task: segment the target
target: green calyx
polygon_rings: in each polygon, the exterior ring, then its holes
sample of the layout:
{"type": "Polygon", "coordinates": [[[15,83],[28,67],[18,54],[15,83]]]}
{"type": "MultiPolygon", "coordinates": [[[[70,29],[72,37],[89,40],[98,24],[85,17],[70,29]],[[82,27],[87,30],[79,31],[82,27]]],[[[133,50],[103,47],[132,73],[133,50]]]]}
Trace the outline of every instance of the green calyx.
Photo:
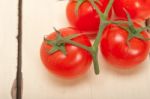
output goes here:
{"type": "Polygon", "coordinates": [[[51,48],[48,52],[50,54],[56,53],[54,52],[61,51],[64,55],[68,54],[66,52],[65,44],[67,43],[64,41],[70,40],[79,36],[81,35],[77,34],[74,34],[64,37],[61,35],[60,31],[58,31],[55,27],[54,29],[56,33],[57,33],[56,38],[55,40],[49,40],[45,38],[44,39],[44,40],[47,44],[52,46],[52,50],[51,48]]]}
{"type": "Polygon", "coordinates": [[[127,26],[118,26],[121,28],[127,31],[128,33],[127,45],[130,46],[130,45],[129,41],[133,38],[136,38],[142,40],[150,40],[150,38],[145,38],[141,33],[145,30],[150,29],[150,26],[143,27],[137,28],[135,27],[133,22],[132,21],[130,16],[128,12],[124,9],[124,10],[126,14],[128,19],[127,24],[127,26]]]}

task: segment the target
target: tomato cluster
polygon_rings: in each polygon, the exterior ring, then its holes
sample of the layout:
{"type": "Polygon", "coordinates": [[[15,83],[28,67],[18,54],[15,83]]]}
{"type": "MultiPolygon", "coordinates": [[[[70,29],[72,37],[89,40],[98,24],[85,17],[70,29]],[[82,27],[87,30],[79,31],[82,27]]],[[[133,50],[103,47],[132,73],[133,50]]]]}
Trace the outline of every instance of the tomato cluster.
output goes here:
{"type": "MultiPolygon", "coordinates": [[[[90,0],[70,0],[66,8],[66,13],[68,21],[74,28],[63,28],[54,32],[45,38],[46,40],[43,41],[41,48],[41,58],[43,63],[48,70],[53,73],[61,77],[68,78],[73,78],[78,77],[84,74],[88,71],[92,61],[92,52],[89,48],[93,48],[87,35],[92,34],[91,36],[96,35],[100,29],[101,19],[100,15],[98,14],[96,10],[91,3],[90,0]],[[67,38],[75,34],[80,34],[79,36],[68,39],[67,38]],[[87,47],[85,49],[81,47],[83,45],[87,47]],[[79,43],[74,45],[74,42],[79,43]],[[54,53],[49,53],[50,50],[54,53]],[[64,39],[61,38],[66,38],[64,39]],[[85,50],[88,49],[90,50],[85,50]]],[[[137,32],[143,27],[135,22],[132,24],[110,24],[106,26],[103,32],[99,43],[99,47],[102,54],[107,61],[115,66],[116,68],[127,69],[134,67],[144,61],[149,54],[150,46],[148,39],[149,38],[148,33],[144,30],[137,32]]],[[[150,0],[114,0],[114,2],[108,13],[108,16],[106,20],[113,20],[112,18],[118,19],[127,20],[131,17],[132,20],[136,21],[141,20],[143,21],[150,16],[150,0]],[[112,9],[114,9],[114,14],[112,14],[112,9]],[[130,17],[126,17],[129,12],[130,17]]],[[[94,0],[95,4],[100,11],[104,13],[110,1],[111,0],[94,0]]],[[[127,22],[130,23],[132,22],[127,22]]]]}

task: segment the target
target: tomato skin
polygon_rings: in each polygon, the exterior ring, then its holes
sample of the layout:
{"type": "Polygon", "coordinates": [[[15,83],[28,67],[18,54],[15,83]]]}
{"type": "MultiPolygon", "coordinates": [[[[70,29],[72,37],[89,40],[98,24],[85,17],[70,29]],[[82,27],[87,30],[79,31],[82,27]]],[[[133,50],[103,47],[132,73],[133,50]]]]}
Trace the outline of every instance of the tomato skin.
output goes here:
{"type": "MultiPolygon", "coordinates": [[[[96,11],[92,6],[88,0],[83,3],[79,8],[78,13],[78,15],[76,15],[75,10],[75,6],[76,8],[77,1],[73,0],[70,0],[67,6],[66,11],[67,18],[71,25],[75,26],[77,28],[82,31],[94,31],[94,34],[96,34],[96,31],[97,33],[99,27],[100,21],[99,17],[96,11]]],[[[102,12],[104,12],[108,3],[109,0],[101,0],[99,1],[103,4],[101,5],[97,3],[96,3],[99,8],[102,12]]],[[[109,15],[110,17],[111,15],[111,10],[109,15]]]]}
{"type": "MultiPolygon", "coordinates": [[[[48,45],[44,42],[43,41],[40,52],[41,58],[42,61],[47,69],[54,74],[60,77],[67,78],[75,78],[84,74],[89,70],[91,64],[92,58],[90,53],[83,49],[72,45],[70,44],[66,44],[65,46],[67,53],[67,55],[65,55],[60,51],[58,51],[52,54],[51,55],[47,53],[47,50],[49,50],[53,47],[49,45],[48,45]]],[[[87,46],[91,46],[91,44],[89,40],[86,36],[80,36],[75,38],[74,37],[73,41],[83,44],[87,46]]],[[[72,28],[64,28],[59,30],[60,31],[62,36],[67,36],[76,33],[80,32],[72,28]]],[[[48,36],[47,39],[52,40],[54,40],[56,37],[56,33],[54,32],[48,36]]]]}
{"type": "MultiPolygon", "coordinates": [[[[128,33],[124,30],[115,25],[109,25],[105,30],[103,33],[103,35],[101,41],[101,51],[104,57],[108,62],[112,64],[116,67],[125,69],[131,68],[140,63],[144,61],[148,55],[150,47],[149,45],[149,41],[145,41],[135,38],[133,38],[129,41],[130,45],[129,47],[126,42],[127,41],[128,33]]],[[[141,34],[146,38],[148,38],[148,33],[144,31],[141,34]]]]}
{"type": "Polygon", "coordinates": [[[115,0],[113,5],[115,14],[119,17],[126,19],[127,19],[126,14],[124,10],[124,8],[128,11],[132,19],[139,20],[143,20],[149,17],[150,17],[150,0],[115,0]]]}

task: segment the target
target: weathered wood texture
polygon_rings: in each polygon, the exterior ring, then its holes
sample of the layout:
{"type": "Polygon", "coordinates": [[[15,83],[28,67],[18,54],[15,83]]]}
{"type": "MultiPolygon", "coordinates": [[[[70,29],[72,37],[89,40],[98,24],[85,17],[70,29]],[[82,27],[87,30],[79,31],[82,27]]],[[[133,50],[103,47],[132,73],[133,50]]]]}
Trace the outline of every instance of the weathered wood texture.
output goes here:
{"type": "Polygon", "coordinates": [[[15,0],[0,0],[0,98],[5,99],[11,99],[11,88],[16,75],[16,71],[17,61],[16,62],[17,56],[17,42],[16,38],[17,34],[17,2],[19,1],[15,0]]]}
{"type": "MultiPolygon", "coordinates": [[[[92,66],[88,74],[81,78],[76,80],[70,80],[70,81],[59,79],[53,76],[46,70],[41,62],[39,52],[41,43],[43,39],[44,35],[46,35],[53,31],[52,27],[60,28],[69,26],[66,19],[65,12],[65,7],[68,1],[48,0],[24,0],[23,5],[23,62],[22,67],[24,84],[23,95],[23,99],[150,99],[150,62],[148,58],[145,62],[139,65],[139,69],[137,69],[131,73],[124,72],[116,72],[110,68],[110,64],[107,64],[101,56],[99,58],[101,66],[101,73],[99,76],[95,76],[93,72],[92,66]]],[[[4,99],[11,99],[10,92],[11,87],[16,74],[17,42],[16,40],[17,30],[17,1],[9,0],[0,0],[0,48],[1,46],[0,53],[0,96],[4,99]]]]}

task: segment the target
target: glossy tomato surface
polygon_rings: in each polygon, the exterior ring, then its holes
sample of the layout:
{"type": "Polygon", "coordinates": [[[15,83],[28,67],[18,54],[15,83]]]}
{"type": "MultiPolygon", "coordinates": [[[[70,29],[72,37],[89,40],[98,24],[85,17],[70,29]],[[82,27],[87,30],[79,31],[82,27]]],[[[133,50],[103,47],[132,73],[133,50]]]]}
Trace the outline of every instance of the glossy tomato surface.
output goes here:
{"type": "MultiPolygon", "coordinates": [[[[138,64],[139,64],[145,60],[148,55],[149,51],[149,41],[145,41],[137,38],[133,38],[129,41],[129,45],[128,47],[126,40],[127,42],[128,32],[122,29],[115,25],[109,25],[105,30],[102,37],[101,44],[101,50],[103,55],[106,60],[115,66],[121,68],[131,68],[138,64]]],[[[141,34],[146,38],[148,38],[148,36],[147,32],[143,31],[141,34]]]]}
{"type": "Polygon", "coordinates": [[[122,18],[126,18],[126,13],[125,15],[124,9],[126,9],[129,13],[132,19],[143,20],[149,17],[150,17],[150,0],[114,0],[114,10],[117,16],[122,18]]]}
{"type": "MultiPolygon", "coordinates": [[[[40,52],[41,58],[42,61],[47,69],[54,74],[61,77],[68,78],[73,78],[78,77],[84,74],[88,71],[91,64],[92,59],[90,53],[83,49],[72,45],[70,44],[65,44],[65,46],[67,54],[65,55],[60,51],[58,51],[52,54],[48,54],[48,52],[51,48],[52,50],[52,46],[47,44],[46,42],[43,42],[41,48],[40,52]]],[[[80,36],[75,38],[74,37],[73,41],[80,43],[87,46],[91,46],[91,44],[89,40],[86,36],[80,36]]],[[[72,28],[64,28],[59,30],[60,31],[62,36],[68,36],[72,34],[74,34],[80,32],[72,28]]],[[[48,36],[47,37],[48,40],[54,40],[56,37],[56,33],[54,32],[48,36]]]]}
{"type": "MultiPolygon", "coordinates": [[[[87,0],[80,6],[78,11],[76,15],[75,10],[77,3],[77,1],[75,0],[70,0],[67,6],[66,12],[67,16],[67,18],[70,23],[71,24],[77,28],[82,31],[94,31],[94,33],[96,33],[99,27],[100,21],[99,17],[96,11],[92,6],[88,0],[87,0]]],[[[96,3],[99,8],[102,12],[104,12],[109,0],[100,0],[101,3],[99,4],[100,3],[96,3]]],[[[109,15],[111,16],[111,10],[109,15]]]]}

